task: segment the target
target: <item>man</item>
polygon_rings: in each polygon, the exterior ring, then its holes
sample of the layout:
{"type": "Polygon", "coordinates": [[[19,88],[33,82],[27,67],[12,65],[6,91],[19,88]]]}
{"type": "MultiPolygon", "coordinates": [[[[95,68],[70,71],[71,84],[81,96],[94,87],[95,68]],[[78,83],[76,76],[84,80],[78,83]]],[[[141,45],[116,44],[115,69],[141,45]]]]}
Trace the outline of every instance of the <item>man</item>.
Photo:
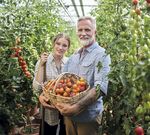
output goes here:
{"type": "Polygon", "coordinates": [[[57,109],[61,112],[62,115],[66,116],[65,119],[66,129],[67,135],[98,135],[98,130],[99,124],[103,109],[103,105],[102,96],[107,94],[108,78],[107,76],[110,70],[110,59],[109,55],[106,54],[105,49],[99,46],[95,39],[96,31],[96,22],[93,18],[89,17],[82,17],[78,19],[77,26],[77,35],[79,39],[81,45],[81,49],[77,52],[71,56],[64,68],[64,71],[67,72],[74,73],[86,79],[89,83],[91,88],[86,96],[75,104],[71,105],[59,103],[56,105],[57,109]]]}

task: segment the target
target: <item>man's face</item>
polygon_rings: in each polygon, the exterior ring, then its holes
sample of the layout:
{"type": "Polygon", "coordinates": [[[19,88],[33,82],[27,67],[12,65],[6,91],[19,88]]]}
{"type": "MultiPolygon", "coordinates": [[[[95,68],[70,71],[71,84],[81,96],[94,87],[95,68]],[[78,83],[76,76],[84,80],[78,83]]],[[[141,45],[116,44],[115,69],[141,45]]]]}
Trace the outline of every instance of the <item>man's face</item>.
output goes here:
{"type": "Polygon", "coordinates": [[[91,24],[90,20],[83,20],[79,22],[78,21],[77,28],[77,35],[79,39],[81,45],[84,46],[90,45],[95,39],[95,35],[96,31],[93,27],[92,22],[91,24]]]}

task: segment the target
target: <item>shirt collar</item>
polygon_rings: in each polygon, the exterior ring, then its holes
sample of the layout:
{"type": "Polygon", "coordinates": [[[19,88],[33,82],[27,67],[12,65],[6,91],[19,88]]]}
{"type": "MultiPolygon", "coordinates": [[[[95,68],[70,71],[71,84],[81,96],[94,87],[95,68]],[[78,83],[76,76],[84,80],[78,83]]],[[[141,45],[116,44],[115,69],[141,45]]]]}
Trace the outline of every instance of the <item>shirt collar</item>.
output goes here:
{"type": "Polygon", "coordinates": [[[80,53],[84,50],[85,51],[90,52],[98,46],[99,46],[97,42],[94,42],[93,44],[86,48],[80,48],[78,52],[79,53],[80,53]]]}
{"type": "MultiPolygon", "coordinates": [[[[54,58],[51,52],[49,56],[48,57],[48,58],[50,62],[54,62],[54,58]]],[[[64,64],[66,60],[64,56],[61,60],[61,64],[62,62],[64,64]]]]}

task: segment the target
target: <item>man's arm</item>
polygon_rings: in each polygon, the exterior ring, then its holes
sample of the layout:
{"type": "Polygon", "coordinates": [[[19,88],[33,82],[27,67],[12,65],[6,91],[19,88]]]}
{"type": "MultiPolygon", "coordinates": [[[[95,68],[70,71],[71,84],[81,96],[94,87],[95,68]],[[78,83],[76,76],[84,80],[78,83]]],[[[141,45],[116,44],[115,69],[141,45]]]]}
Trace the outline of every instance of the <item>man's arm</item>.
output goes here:
{"type": "Polygon", "coordinates": [[[110,56],[108,55],[104,52],[105,53],[101,55],[103,56],[98,55],[97,59],[96,57],[95,68],[94,83],[95,88],[96,87],[97,91],[97,93],[99,89],[100,95],[107,95],[108,85],[108,75],[110,71],[110,67],[111,61],[110,56]]]}
{"type": "Polygon", "coordinates": [[[56,108],[59,110],[62,115],[69,116],[77,115],[78,114],[86,108],[88,107],[86,106],[88,106],[96,101],[96,92],[95,88],[92,88],[92,89],[88,91],[87,95],[84,96],[86,97],[84,97],[79,101],[75,104],[72,105],[60,103],[56,104],[56,108]]]}
{"type": "Polygon", "coordinates": [[[79,112],[80,112],[86,108],[91,104],[95,102],[97,98],[95,97],[97,97],[96,94],[96,90],[97,89],[93,88],[92,89],[88,91],[87,95],[77,102],[76,105],[78,108],[79,112]]]}

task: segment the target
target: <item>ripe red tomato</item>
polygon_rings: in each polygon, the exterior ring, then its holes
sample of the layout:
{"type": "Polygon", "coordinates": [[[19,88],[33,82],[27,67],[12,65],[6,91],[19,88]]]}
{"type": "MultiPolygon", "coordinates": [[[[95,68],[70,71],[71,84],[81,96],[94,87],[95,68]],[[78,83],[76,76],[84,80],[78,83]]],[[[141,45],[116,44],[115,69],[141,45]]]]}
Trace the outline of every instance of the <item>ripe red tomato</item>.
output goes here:
{"type": "Polygon", "coordinates": [[[76,95],[76,93],[72,92],[70,93],[70,97],[72,97],[76,95]]]}
{"type": "Polygon", "coordinates": [[[81,91],[87,90],[86,89],[85,85],[83,85],[78,88],[80,88],[80,92],[81,91]]]}
{"type": "Polygon", "coordinates": [[[12,53],[10,57],[12,58],[17,57],[19,57],[19,53],[14,53],[13,55],[12,53]]]}
{"type": "Polygon", "coordinates": [[[59,94],[60,91],[59,88],[56,88],[55,90],[56,94],[59,94]]]}
{"type": "Polygon", "coordinates": [[[23,60],[21,63],[21,65],[26,65],[26,61],[23,60]]]}
{"type": "Polygon", "coordinates": [[[68,97],[69,96],[67,92],[64,92],[63,95],[64,97],[68,97]]]}
{"type": "Polygon", "coordinates": [[[23,57],[21,56],[19,56],[18,59],[19,62],[22,62],[23,61],[23,57]]]}
{"type": "Polygon", "coordinates": [[[30,78],[31,77],[31,73],[28,71],[26,71],[25,74],[27,78],[30,78]]]}
{"type": "Polygon", "coordinates": [[[62,79],[58,82],[63,83],[64,83],[64,80],[62,79]]]}
{"type": "Polygon", "coordinates": [[[150,0],[146,0],[148,4],[149,2],[150,4],[150,0]]]}
{"type": "Polygon", "coordinates": [[[63,85],[62,83],[62,87],[65,88],[66,86],[65,82],[63,85]]]}
{"type": "Polygon", "coordinates": [[[71,89],[67,87],[66,86],[65,91],[68,93],[72,92],[71,91],[71,89]]]}
{"type": "Polygon", "coordinates": [[[20,47],[12,47],[11,49],[18,53],[21,52],[22,48],[20,47]]]}
{"type": "Polygon", "coordinates": [[[82,81],[80,81],[80,85],[83,86],[87,85],[86,84],[86,82],[82,81]]]}
{"type": "Polygon", "coordinates": [[[69,80],[69,82],[67,82],[67,86],[70,87],[72,86],[72,84],[69,80]]]}
{"type": "Polygon", "coordinates": [[[135,131],[136,135],[144,135],[144,131],[142,127],[141,126],[137,126],[135,129],[135,131]]]}
{"type": "Polygon", "coordinates": [[[59,94],[63,94],[64,92],[64,88],[61,87],[59,90],[59,94]]]}
{"type": "Polygon", "coordinates": [[[28,67],[22,67],[22,70],[24,73],[28,71],[27,68],[28,67]]]}
{"type": "Polygon", "coordinates": [[[63,87],[62,83],[58,83],[56,87],[56,88],[60,88],[63,87]]]}
{"type": "Polygon", "coordinates": [[[27,69],[27,65],[22,65],[21,63],[21,66],[22,70],[27,69]]]}
{"type": "Polygon", "coordinates": [[[132,0],[132,2],[135,6],[136,5],[138,4],[138,0],[132,0]]]}
{"type": "Polygon", "coordinates": [[[76,89],[78,87],[77,84],[73,84],[73,88],[76,89]]]}
{"type": "Polygon", "coordinates": [[[66,82],[70,82],[71,81],[69,77],[68,79],[67,77],[66,82]]]}
{"type": "Polygon", "coordinates": [[[137,15],[141,15],[141,10],[137,8],[135,11],[137,15]]]}

